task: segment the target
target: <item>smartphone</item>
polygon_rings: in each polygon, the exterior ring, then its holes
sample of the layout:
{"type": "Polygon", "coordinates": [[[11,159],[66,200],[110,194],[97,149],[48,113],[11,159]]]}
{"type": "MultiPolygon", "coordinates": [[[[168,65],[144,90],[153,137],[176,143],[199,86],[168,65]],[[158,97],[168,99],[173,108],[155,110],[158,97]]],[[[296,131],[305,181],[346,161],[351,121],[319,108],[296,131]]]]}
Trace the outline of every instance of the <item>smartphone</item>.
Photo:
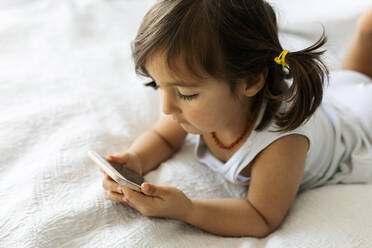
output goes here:
{"type": "Polygon", "coordinates": [[[122,165],[112,162],[106,160],[106,158],[99,154],[93,151],[88,151],[88,155],[90,159],[91,159],[102,168],[102,170],[106,172],[110,177],[118,183],[122,185],[124,185],[130,188],[139,192],[141,192],[141,191],[140,187],[143,182],[145,182],[144,178],[132,170],[126,168],[122,165]]]}

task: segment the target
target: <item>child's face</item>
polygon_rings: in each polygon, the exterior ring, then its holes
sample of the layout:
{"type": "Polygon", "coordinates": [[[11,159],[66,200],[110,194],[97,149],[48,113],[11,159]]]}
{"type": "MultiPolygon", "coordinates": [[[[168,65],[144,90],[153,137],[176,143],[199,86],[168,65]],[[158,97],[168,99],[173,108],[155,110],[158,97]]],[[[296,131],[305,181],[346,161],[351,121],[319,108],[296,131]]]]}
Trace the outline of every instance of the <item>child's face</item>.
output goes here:
{"type": "Polygon", "coordinates": [[[158,54],[151,57],[146,64],[146,68],[149,74],[160,88],[160,93],[163,113],[172,116],[174,120],[178,121],[183,128],[189,133],[200,134],[237,127],[238,122],[245,121],[248,106],[238,102],[233,96],[227,84],[210,77],[203,79],[197,79],[186,72],[185,66],[181,62],[177,63],[177,68],[184,73],[175,75],[168,67],[163,56],[158,54]],[[169,85],[175,82],[179,83],[181,82],[185,85],[169,85]],[[187,96],[188,99],[184,99],[183,96],[187,96]]]}

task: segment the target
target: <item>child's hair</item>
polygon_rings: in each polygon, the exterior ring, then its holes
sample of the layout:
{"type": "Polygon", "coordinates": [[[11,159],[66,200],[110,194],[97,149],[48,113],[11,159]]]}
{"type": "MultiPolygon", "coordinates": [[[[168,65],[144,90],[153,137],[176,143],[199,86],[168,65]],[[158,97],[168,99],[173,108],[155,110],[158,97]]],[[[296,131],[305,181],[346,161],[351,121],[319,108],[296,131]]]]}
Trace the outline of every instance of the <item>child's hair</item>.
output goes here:
{"type": "MultiPolygon", "coordinates": [[[[310,117],[321,103],[323,95],[323,83],[328,74],[328,70],[319,57],[325,51],[314,51],[325,43],[327,39],[323,32],[321,38],[313,45],[303,50],[289,53],[285,58],[289,68],[279,65],[273,61],[283,50],[278,38],[278,30],[276,16],[271,6],[262,0],[159,0],[149,11],[145,16],[139,29],[135,40],[132,45],[132,51],[135,65],[136,73],[146,77],[150,77],[145,67],[146,59],[160,51],[166,56],[167,64],[171,70],[176,71],[174,60],[181,57],[189,71],[195,76],[202,78],[202,74],[206,73],[214,78],[227,81],[234,96],[237,83],[243,80],[249,82],[268,69],[264,87],[252,99],[254,106],[260,107],[263,99],[267,99],[267,108],[256,130],[263,130],[273,119],[281,131],[289,131],[295,129],[310,117]],[[279,113],[279,107],[284,100],[293,102],[287,113],[279,113]],[[293,78],[293,83],[289,86],[284,79],[293,78]]],[[[153,81],[144,85],[155,87],[153,81]]]]}

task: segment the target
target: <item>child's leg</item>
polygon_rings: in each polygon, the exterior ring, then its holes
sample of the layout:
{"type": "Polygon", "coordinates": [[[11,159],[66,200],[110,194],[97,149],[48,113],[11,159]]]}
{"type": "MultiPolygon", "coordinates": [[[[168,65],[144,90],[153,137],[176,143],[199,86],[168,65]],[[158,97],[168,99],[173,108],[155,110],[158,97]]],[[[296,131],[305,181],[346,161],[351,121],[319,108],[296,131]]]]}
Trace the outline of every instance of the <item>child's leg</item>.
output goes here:
{"type": "Polygon", "coordinates": [[[357,28],[357,32],[352,41],[347,51],[344,59],[342,65],[342,69],[351,70],[357,71],[367,75],[372,78],[372,7],[364,14],[358,19],[357,28]]]}

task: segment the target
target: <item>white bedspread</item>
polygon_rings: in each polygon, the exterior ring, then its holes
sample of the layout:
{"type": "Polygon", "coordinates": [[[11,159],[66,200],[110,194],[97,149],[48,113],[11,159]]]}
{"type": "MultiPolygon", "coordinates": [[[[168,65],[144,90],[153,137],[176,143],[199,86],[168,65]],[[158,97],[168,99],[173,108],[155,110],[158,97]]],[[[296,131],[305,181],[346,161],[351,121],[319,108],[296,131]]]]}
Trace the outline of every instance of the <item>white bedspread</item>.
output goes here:
{"type": "MultiPolygon", "coordinates": [[[[190,225],[174,220],[144,217],[132,208],[105,199],[101,172],[87,157],[86,151],[92,149],[105,155],[125,151],[139,134],[152,126],[159,116],[159,100],[156,92],[141,85],[143,81],[134,74],[130,51],[130,42],[134,37],[141,18],[154,0],[1,0],[0,5],[0,247],[234,247],[372,247],[372,185],[334,185],[307,191],[299,195],[283,224],[278,230],[264,239],[220,237],[200,230],[190,225]]],[[[320,36],[320,23],[325,25],[329,38],[326,60],[331,69],[339,68],[341,59],[354,31],[356,17],[372,4],[370,0],[340,1],[271,0],[278,11],[284,46],[290,49],[301,48],[320,36]]],[[[246,188],[228,183],[219,175],[215,174],[192,158],[193,140],[189,136],[182,150],[146,176],[147,180],[162,185],[169,185],[181,188],[190,198],[246,197],[246,188]]]]}

